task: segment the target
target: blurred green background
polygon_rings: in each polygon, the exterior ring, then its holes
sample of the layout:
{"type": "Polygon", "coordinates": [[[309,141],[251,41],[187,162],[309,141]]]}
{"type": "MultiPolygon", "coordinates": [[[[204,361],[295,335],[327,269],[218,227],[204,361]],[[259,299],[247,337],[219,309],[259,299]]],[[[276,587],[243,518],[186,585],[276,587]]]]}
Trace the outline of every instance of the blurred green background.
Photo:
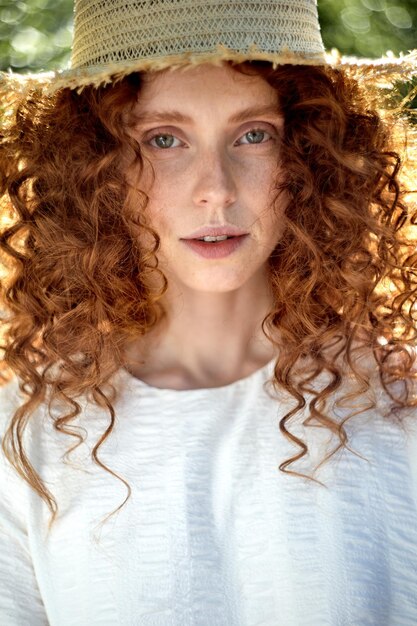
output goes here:
{"type": "MultiPolygon", "coordinates": [[[[319,9],[324,42],[327,49],[338,48],[342,53],[371,57],[377,57],[390,50],[397,54],[417,47],[417,0],[319,0],[319,9]]],[[[72,26],[72,0],[0,0],[0,69],[23,72],[62,68],[69,67],[72,26]]]]}

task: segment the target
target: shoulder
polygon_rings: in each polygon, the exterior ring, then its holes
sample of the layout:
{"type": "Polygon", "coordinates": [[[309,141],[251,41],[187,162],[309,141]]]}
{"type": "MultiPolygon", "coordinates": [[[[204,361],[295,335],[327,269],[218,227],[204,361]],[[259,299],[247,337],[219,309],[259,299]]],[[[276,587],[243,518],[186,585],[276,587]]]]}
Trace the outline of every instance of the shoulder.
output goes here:
{"type": "Polygon", "coordinates": [[[412,376],[417,372],[417,366],[415,360],[415,347],[410,347],[409,352],[410,358],[414,361],[410,372],[411,376],[402,376],[403,359],[407,359],[406,353],[393,354],[390,364],[392,375],[386,376],[384,385],[378,366],[374,360],[374,370],[370,375],[369,379],[375,404],[373,411],[372,428],[375,428],[375,440],[381,445],[378,449],[383,457],[383,462],[391,476],[400,476],[400,468],[404,467],[404,473],[398,481],[398,493],[402,492],[410,494],[417,508],[417,382],[412,376]],[[394,374],[398,366],[398,374],[394,374]]]}
{"type": "Polygon", "coordinates": [[[2,437],[4,432],[16,411],[24,402],[24,397],[19,386],[19,382],[17,377],[13,377],[8,381],[0,382],[0,440],[2,437]]]}
{"type": "Polygon", "coordinates": [[[414,488],[414,492],[416,495],[416,503],[417,501],[417,418],[413,421],[409,420],[407,423],[405,432],[406,448],[413,481],[414,488]]]}
{"type": "MultiPolygon", "coordinates": [[[[25,487],[20,476],[17,474],[15,469],[10,463],[4,452],[2,445],[5,433],[8,428],[17,409],[21,406],[24,401],[23,395],[19,387],[19,380],[14,376],[9,382],[2,382],[0,389],[0,492],[1,496],[0,501],[0,528],[6,527],[11,532],[15,525],[19,525],[24,518],[25,505],[25,487]]],[[[10,444],[6,447],[10,451],[10,444]]]]}

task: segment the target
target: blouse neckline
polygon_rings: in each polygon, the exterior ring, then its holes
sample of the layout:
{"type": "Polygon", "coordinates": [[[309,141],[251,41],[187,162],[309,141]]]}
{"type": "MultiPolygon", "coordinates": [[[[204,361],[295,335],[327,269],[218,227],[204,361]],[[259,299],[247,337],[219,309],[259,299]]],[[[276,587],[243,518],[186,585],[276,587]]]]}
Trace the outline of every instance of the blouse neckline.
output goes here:
{"type": "Polygon", "coordinates": [[[169,388],[162,388],[151,385],[130,373],[127,369],[122,367],[119,371],[122,378],[129,383],[130,387],[141,389],[158,394],[170,394],[178,396],[184,396],[194,394],[217,394],[223,392],[231,392],[243,386],[247,386],[251,384],[255,381],[264,377],[271,377],[274,369],[277,358],[275,355],[268,363],[250,374],[231,383],[222,386],[181,390],[169,388]]]}

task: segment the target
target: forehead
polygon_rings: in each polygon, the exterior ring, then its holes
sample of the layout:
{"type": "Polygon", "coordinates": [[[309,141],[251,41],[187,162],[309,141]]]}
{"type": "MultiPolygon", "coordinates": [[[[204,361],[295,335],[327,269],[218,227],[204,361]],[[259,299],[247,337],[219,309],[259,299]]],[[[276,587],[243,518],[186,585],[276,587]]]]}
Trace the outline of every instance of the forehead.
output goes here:
{"type": "Polygon", "coordinates": [[[278,105],[278,93],[262,77],[254,73],[250,75],[241,73],[227,64],[217,65],[204,64],[196,66],[188,66],[160,72],[150,72],[142,75],[142,83],[138,99],[139,109],[146,109],[157,104],[172,107],[176,105],[189,106],[207,106],[208,100],[214,104],[233,108],[234,106],[262,104],[278,105]]]}

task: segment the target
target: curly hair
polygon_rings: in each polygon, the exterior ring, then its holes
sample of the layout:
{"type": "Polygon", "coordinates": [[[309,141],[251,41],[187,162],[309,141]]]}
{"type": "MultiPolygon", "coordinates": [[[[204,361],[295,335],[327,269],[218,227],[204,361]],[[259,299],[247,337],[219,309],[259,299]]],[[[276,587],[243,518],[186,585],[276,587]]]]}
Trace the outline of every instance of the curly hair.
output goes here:
{"type": "MultiPolygon", "coordinates": [[[[55,429],[79,439],[64,457],[86,440],[69,426],[81,412],[81,396],[109,412],[109,425],[91,452],[94,461],[126,484],[129,495],[113,514],[124,505],[132,490],[126,481],[101,462],[97,450],[112,432],[116,418],[114,403],[118,393],[110,379],[122,365],[126,344],[157,326],[166,315],[161,301],[169,282],[158,267],[159,236],[146,221],[147,195],[139,189],[143,162],[140,147],[129,132],[129,120],[141,88],[141,73],[132,73],[113,85],[85,88],[79,93],[66,88],[48,96],[33,91],[20,101],[11,114],[3,115],[0,146],[0,195],[3,199],[0,244],[2,266],[0,306],[6,314],[2,322],[3,380],[16,375],[25,400],[12,417],[2,442],[2,451],[20,475],[50,507],[52,525],[58,513],[56,500],[40,479],[24,451],[21,435],[38,406],[45,401],[55,429]],[[153,250],[141,249],[131,227],[146,229],[154,239],[153,250]],[[52,418],[51,407],[55,401],[66,407],[60,418],[52,418]],[[163,281],[156,294],[150,279],[156,275],[163,281]],[[128,184],[127,172],[136,176],[137,185],[128,184]]],[[[402,410],[417,405],[412,389],[415,344],[416,248],[411,232],[417,215],[399,178],[402,162],[396,129],[403,126],[401,115],[392,110],[384,118],[347,70],[286,65],[273,69],[268,63],[258,62],[233,66],[236,71],[259,73],[277,92],[285,122],[281,148],[283,178],[279,185],[289,196],[285,231],[268,262],[275,305],[261,325],[266,336],[282,349],[274,369],[273,386],[290,392],[297,405],[278,422],[281,432],[302,450],[279,466],[280,471],[305,476],[285,468],[308,453],[308,446],[286,427],[298,412],[308,410],[304,424],[318,424],[338,435],[340,443],[331,456],[349,441],[344,426],[333,419],[327,406],[350,372],[358,384],[357,395],[369,389],[369,379],[357,366],[357,350],[362,347],[371,354],[381,383],[393,402],[389,415],[401,422],[402,410]],[[318,383],[326,373],[325,383],[318,383]]]]}

